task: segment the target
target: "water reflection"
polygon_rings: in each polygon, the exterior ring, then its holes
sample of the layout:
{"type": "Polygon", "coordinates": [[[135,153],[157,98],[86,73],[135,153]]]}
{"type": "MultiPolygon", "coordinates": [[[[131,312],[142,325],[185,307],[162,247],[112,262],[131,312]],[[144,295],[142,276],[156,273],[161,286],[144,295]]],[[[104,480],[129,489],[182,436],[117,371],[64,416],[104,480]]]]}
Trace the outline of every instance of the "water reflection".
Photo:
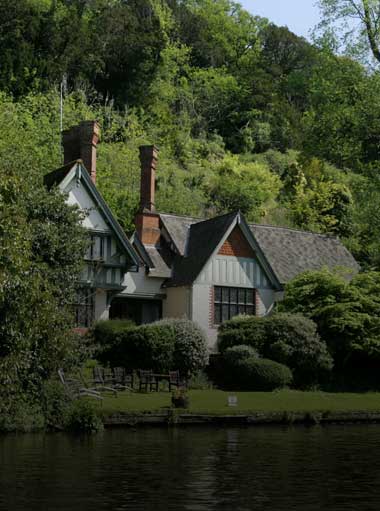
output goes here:
{"type": "Polygon", "coordinates": [[[62,510],[187,510],[191,511],[216,510],[298,510],[307,511],[321,510],[346,511],[364,509],[370,511],[379,509],[380,462],[377,457],[380,440],[380,425],[315,428],[288,428],[168,429],[112,430],[93,437],[75,437],[62,434],[6,436],[0,438],[0,510],[62,510]]]}

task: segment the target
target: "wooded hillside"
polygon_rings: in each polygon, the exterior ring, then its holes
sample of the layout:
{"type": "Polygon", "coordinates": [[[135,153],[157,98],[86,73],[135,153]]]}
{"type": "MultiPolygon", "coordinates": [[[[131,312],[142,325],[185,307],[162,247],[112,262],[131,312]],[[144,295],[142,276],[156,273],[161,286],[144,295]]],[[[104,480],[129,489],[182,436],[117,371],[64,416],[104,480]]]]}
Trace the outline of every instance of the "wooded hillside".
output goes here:
{"type": "Polygon", "coordinates": [[[133,219],[138,201],[139,179],[138,145],[155,142],[160,148],[157,207],[161,211],[200,216],[240,209],[250,221],[297,227],[340,236],[363,266],[380,269],[380,190],[379,167],[380,117],[380,74],[347,57],[335,55],[325,39],[313,45],[289,31],[250,14],[230,0],[16,0],[0,0],[0,170],[16,169],[20,177],[32,174],[38,182],[45,173],[61,165],[60,130],[60,87],[64,92],[64,128],[86,118],[98,118],[102,127],[102,143],[99,148],[98,186],[127,232],[133,231],[133,219]]]}

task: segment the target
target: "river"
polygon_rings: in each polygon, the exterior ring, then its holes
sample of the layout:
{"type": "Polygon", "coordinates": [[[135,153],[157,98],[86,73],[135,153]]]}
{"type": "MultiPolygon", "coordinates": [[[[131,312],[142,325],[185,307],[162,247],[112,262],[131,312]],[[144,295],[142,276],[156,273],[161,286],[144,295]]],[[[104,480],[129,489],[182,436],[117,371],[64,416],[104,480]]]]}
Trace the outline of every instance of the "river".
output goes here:
{"type": "Polygon", "coordinates": [[[0,436],[0,509],[8,511],[37,511],[168,510],[210,511],[215,510],[244,511],[248,510],[307,511],[321,510],[325,511],[380,510],[380,425],[346,425],[348,426],[307,427],[193,428],[174,429],[158,428],[122,429],[107,430],[97,435],[80,437],[63,434],[32,434],[0,436]]]}

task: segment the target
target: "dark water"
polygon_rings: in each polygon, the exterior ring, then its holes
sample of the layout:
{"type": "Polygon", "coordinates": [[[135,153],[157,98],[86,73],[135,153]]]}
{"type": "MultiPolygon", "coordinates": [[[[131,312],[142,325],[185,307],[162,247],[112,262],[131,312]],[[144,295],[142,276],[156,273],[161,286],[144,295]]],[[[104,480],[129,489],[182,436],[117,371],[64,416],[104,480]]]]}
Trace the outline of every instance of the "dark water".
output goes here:
{"type": "Polygon", "coordinates": [[[192,510],[196,511],[211,510],[300,510],[304,511],[323,510],[380,510],[380,425],[340,426],[284,429],[278,428],[176,429],[111,430],[95,436],[82,438],[62,434],[6,436],[0,437],[0,509],[9,511],[60,510],[192,510]]]}

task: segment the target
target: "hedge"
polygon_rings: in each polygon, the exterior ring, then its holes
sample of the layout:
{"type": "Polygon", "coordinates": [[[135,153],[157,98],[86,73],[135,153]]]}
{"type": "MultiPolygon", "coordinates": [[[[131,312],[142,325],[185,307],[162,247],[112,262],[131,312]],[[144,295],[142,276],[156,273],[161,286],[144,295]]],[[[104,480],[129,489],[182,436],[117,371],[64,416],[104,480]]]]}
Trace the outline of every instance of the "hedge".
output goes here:
{"type": "Polygon", "coordinates": [[[129,322],[124,323],[111,321],[98,323],[93,330],[93,336],[100,348],[96,358],[104,365],[108,364],[112,366],[122,366],[130,370],[137,369],[151,369],[155,372],[165,373],[173,369],[178,369],[184,377],[190,376],[206,365],[208,356],[206,339],[202,330],[191,321],[183,319],[168,319],[149,324],[140,326],[134,326],[129,322]]]}

